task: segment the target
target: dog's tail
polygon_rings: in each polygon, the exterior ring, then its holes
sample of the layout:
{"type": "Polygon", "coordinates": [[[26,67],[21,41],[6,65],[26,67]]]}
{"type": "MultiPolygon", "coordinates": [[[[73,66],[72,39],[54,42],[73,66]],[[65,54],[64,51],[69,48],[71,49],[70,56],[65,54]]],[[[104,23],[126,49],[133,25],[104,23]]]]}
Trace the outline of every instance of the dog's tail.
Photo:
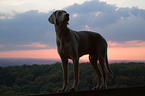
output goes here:
{"type": "Polygon", "coordinates": [[[109,73],[113,79],[113,74],[110,68],[108,62],[108,58],[106,53],[106,68],[109,73]]]}

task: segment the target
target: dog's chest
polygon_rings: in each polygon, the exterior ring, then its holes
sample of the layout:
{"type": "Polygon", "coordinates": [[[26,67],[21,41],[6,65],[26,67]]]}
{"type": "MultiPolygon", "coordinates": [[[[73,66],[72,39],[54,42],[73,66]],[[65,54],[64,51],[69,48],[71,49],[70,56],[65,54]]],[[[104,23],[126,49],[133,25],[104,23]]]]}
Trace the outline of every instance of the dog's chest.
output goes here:
{"type": "Polygon", "coordinates": [[[72,44],[70,43],[63,43],[61,44],[60,45],[59,50],[66,56],[71,59],[73,57],[72,54],[73,50],[72,49],[72,44]]]}

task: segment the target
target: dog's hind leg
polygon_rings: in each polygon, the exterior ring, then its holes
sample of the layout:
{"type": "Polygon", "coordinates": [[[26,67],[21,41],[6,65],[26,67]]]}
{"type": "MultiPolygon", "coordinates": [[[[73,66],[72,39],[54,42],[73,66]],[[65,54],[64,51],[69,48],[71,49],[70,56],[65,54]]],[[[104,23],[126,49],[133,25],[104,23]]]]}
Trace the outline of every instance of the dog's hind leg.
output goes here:
{"type": "Polygon", "coordinates": [[[96,87],[92,88],[92,90],[97,90],[101,88],[101,82],[102,74],[101,74],[97,64],[98,58],[97,56],[93,55],[89,55],[89,59],[91,64],[95,70],[97,77],[98,80],[97,85],[96,87]]]}
{"type": "Polygon", "coordinates": [[[104,63],[105,58],[101,57],[103,58],[99,58],[99,61],[101,68],[103,75],[102,73],[103,77],[103,81],[101,89],[106,90],[107,88],[107,79],[106,81],[107,77],[107,76],[105,68],[105,61],[104,63]]]}

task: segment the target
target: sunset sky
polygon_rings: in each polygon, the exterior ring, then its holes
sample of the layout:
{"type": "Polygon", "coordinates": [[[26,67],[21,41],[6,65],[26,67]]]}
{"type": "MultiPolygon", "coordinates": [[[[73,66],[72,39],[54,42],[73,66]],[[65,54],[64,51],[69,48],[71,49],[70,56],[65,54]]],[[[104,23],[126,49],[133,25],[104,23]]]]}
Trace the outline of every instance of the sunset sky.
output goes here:
{"type": "MultiPolygon", "coordinates": [[[[144,3],[145,5],[145,0],[0,0],[0,58],[40,58],[59,59],[56,49],[55,37],[56,39],[55,33],[54,26],[48,22],[48,18],[53,11],[62,9],[67,11],[70,15],[70,19],[68,27],[74,30],[78,30],[79,31],[84,30],[88,30],[100,33],[108,42],[108,56],[109,60],[145,60],[145,8],[144,3]]],[[[88,59],[88,56],[85,56],[81,59],[85,60],[88,59]]]]}

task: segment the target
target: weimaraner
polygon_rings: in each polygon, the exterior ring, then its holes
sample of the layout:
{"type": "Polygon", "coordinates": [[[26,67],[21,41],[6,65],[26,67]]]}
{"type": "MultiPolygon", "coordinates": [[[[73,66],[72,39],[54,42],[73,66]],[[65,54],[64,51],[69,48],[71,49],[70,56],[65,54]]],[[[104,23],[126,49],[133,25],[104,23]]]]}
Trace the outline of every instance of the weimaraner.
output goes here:
{"type": "Polygon", "coordinates": [[[112,77],[113,75],[108,65],[107,52],[107,43],[105,39],[99,34],[94,32],[86,31],[75,31],[68,28],[67,26],[69,19],[69,15],[66,11],[62,10],[58,10],[54,12],[53,12],[49,18],[48,21],[53,24],[54,24],[56,33],[56,37],[57,49],[58,53],[60,56],[62,62],[63,76],[64,82],[62,88],[57,91],[60,92],[66,92],[68,84],[68,59],[72,59],[73,63],[74,77],[74,83],[72,87],[72,88],[69,89],[69,92],[73,92],[78,90],[77,89],[79,81],[79,57],[80,57],[86,54],[89,54],[89,58],[90,62],[95,70],[97,75],[98,81],[98,82],[97,86],[93,88],[93,90],[102,89],[107,89],[107,85],[106,78],[107,73],[105,69],[105,65],[108,72],[112,77]],[[101,69],[100,71],[98,67],[97,64],[98,59],[101,67],[101,69]]]}

